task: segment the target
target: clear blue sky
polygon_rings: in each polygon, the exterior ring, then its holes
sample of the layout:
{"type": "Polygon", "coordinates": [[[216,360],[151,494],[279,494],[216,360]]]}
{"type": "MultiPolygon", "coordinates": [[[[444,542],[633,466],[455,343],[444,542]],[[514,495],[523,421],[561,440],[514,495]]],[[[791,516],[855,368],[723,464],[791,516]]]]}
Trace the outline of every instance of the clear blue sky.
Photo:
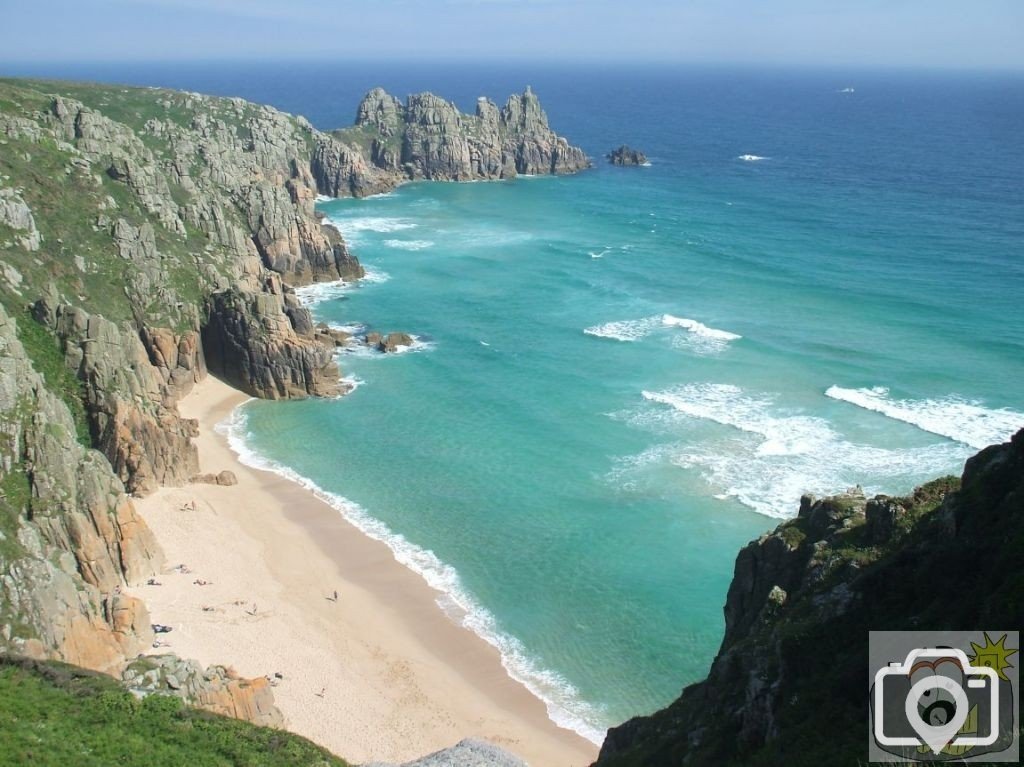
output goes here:
{"type": "Polygon", "coordinates": [[[253,58],[453,58],[662,59],[700,62],[1024,69],[1024,0],[634,0],[625,3],[608,0],[0,0],[0,60],[12,61],[253,58]]]}

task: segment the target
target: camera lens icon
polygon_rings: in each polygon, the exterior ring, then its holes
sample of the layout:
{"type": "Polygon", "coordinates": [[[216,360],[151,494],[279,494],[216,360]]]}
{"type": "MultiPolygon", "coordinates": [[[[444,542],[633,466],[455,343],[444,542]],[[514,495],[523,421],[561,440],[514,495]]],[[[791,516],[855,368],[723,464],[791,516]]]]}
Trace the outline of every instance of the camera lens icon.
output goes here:
{"type": "Polygon", "coordinates": [[[937,649],[922,648],[911,651],[903,662],[891,663],[875,673],[873,693],[873,726],[875,739],[881,746],[910,747],[927,746],[936,756],[947,746],[989,746],[999,738],[998,674],[991,668],[971,666],[963,651],[949,648],[937,649]],[[979,729],[978,718],[985,719],[979,729]]]}

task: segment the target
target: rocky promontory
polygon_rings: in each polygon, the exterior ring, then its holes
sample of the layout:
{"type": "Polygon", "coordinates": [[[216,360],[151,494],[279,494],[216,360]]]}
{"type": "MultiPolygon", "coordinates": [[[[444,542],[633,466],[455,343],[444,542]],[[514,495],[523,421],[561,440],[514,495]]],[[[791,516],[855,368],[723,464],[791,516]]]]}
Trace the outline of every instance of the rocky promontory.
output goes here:
{"type": "Polygon", "coordinates": [[[321,188],[331,196],[357,196],[384,191],[404,181],[418,179],[462,181],[512,178],[518,174],[538,175],[575,173],[592,165],[584,152],[550,129],[548,119],[537,97],[529,87],[521,94],[511,96],[501,108],[485,97],[479,98],[474,115],[462,114],[454,104],[428,92],[409,96],[405,104],[379,87],[369,92],[359,105],[354,127],[336,131],[318,141],[311,166],[321,188]]]}
{"type": "Polygon", "coordinates": [[[642,166],[648,163],[646,155],[642,152],[624,144],[606,155],[611,165],[620,166],[642,166]]]}

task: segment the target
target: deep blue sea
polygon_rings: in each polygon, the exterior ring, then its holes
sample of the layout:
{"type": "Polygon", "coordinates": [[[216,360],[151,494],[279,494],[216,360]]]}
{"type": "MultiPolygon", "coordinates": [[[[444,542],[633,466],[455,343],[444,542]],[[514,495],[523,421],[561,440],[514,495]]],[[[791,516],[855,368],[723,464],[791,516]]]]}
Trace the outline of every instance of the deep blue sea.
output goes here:
{"type": "Polygon", "coordinates": [[[318,318],[339,326],[415,333],[418,342],[403,355],[345,354],[340,361],[356,391],[341,400],[248,404],[233,422],[231,436],[249,459],[305,479],[443,592],[442,607],[501,648],[509,671],[547,701],[552,718],[597,739],[604,727],[664,705],[705,673],[723,634],[722,606],[738,548],[796,512],[800,494],[837,492],[859,484],[867,491],[900,493],[933,476],[959,472],[965,458],[1024,424],[1024,78],[992,74],[640,68],[611,70],[565,66],[308,63],[33,69],[32,73],[169,86],[252,99],[306,115],[321,129],[351,124],[360,95],[379,84],[400,96],[427,88],[471,111],[480,94],[500,102],[530,83],[557,129],[596,158],[596,168],[577,176],[469,184],[415,183],[381,197],[320,202],[371,272],[362,285],[305,290],[318,318]],[[612,169],[600,156],[624,141],[646,151],[651,167],[612,169]]]}

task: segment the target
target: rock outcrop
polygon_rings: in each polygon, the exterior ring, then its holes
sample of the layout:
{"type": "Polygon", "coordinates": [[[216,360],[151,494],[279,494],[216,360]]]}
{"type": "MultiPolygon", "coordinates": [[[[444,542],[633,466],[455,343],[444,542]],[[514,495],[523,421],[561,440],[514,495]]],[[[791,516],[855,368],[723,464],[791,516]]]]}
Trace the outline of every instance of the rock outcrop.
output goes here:
{"type": "Polygon", "coordinates": [[[204,670],[196,661],[180,659],[173,654],[140,657],[125,668],[121,677],[131,691],[138,695],[161,694],[177,696],[192,704],[221,715],[247,720],[260,725],[279,728],[284,726],[284,717],[274,703],[272,691],[266,678],[247,679],[240,677],[233,669],[222,666],[210,666],[204,670]]]}
{"type": "Polygon", "coordinates": [[[14,189],[0,189],[0,224],[13,230],[20,246],[29,251],[37,251],[41,243],[41,237],[35,225],[35,221],[30,208],[14,189]]]}
{"type": "Polygon", "coordinates": [[[528,86],[524,93],[510,97],[502,109],[484,97],[478,100],[475,116],[462,114],[454,104],[430,93],[412,94],[404,104],[378,87],[368,93],[358,107],[355,128],[337,131],[318,143],[311,166],[322,191],[333,196],[359,196],[384,190],[410,179],[430,179],[461,181],[510,178],[518,174],[540,175],[573,173],[591,166],[584,152],[553,132],[537,97],[528,86]]]}
{"type": "Polygon", "coordinates": [[[632,148],[627,145],[622,145],[606,155],[611,165],[620,166],[642,166],[648,163],[646,155],[642,152],[632,148]]]}
{"type": "MultiPolygon", "coordinates": [[[[282,294],[248,292],[232,290],[213,294],[210,298],[209,316],[203,331],[203,341],[209,369],[224,380],[254,396],[269,399],[280,399],[309,396],[331,396],[339,393],[340,374],[330,347],[297,334],[292,323],[284,311],[282,294]]],[[[308,329],[312,335],[312,322],[308,329]]]]}
{"type": "Polygon", "coordinates": [[[84,383],[86,408],[94,444],[103,452],[130,493],[147,494],[160,485],[183,485],[198,469],[198,457],[191,439],[197,434],[195,422],[180,418],[173,404],[207,373],[197,332],[192,329],[179,334],[167,329],[120,327],[101,316],[88,313],[52,297],[42,297],[33,306],[33,317],[61,340],[66,362],[84,383]]]}
{"type": "Polygon", "coordinates": [[[905,498],[878,497],[867,500],[859,491],[826,499],[803,498],[798,516],[740,551],[725,607],[726,634],[706,680],[687,687],[677,701],[651,717],[639,717],[609,731],[597,765],[834,764],[861,761],[864,754],[866,701],[867,637],[870,630],[955,630],[1020,626],[1024,616],[1020,595],[1020,573],[1024,571],[1024,548],[1006,543],[1024,540],[1024,429],[1008,443],[987,448],[967,462],[961,479],[947,478],[927,484],[905,498]]]}

